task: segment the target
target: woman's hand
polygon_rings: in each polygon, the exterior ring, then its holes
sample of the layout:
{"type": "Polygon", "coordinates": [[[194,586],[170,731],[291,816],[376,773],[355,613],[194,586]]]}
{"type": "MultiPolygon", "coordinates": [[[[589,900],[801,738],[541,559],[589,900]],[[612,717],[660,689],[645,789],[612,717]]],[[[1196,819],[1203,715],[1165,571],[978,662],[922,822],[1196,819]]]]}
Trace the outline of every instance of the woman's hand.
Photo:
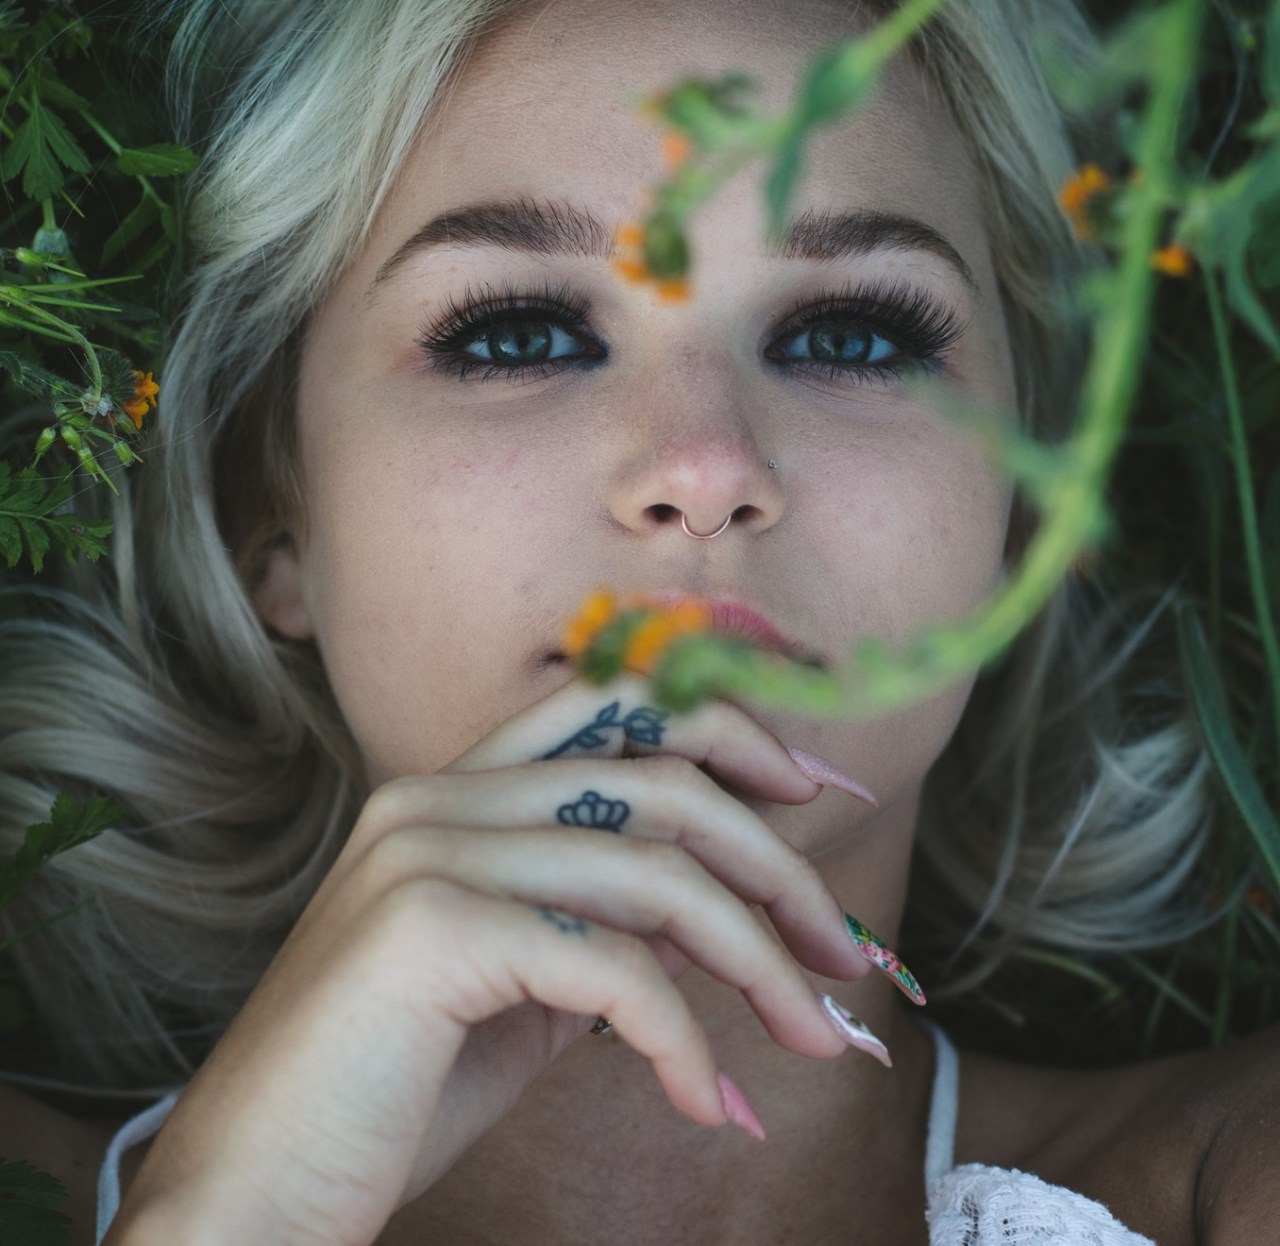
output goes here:
{"type": "Polygon", "coordinates": [[[870,967],[847,934],[841,908],[810,863],[724,788],[773,802],[803,804],[820,792],[774,736],[738,708],[716,702],[678,719],[649,706],[643,682],[626,675],[603,689],[576,680],[502,725],[437,775],[398,779],[373,792],[341,854],[246,1005],[184,1093],[130,1189],[106,1246],[259,1241],[360,1246],[374,1240],[394,1211],[421,1194],[512,1107],[530,1081],[601,1014],[651,1064],[672,1104],[694,1120],[715,1127],[743,1114],[723,1087],[706,1035],[671,979],[687,961],[741,991],[777,1044],[808,1057],[835,1057],[845,1044],[799,967],[840,980],[861,977],[870,967]],[[750,913],[752,904],[764,907],[781,943],[750,913]]]}

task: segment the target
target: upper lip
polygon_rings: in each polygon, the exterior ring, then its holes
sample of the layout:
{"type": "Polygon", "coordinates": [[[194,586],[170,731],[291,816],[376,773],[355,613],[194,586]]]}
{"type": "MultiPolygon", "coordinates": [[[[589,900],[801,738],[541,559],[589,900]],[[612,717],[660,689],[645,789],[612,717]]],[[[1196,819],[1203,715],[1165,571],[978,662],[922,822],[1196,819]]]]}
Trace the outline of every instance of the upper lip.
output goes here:
{"type": "Polygon", "coordinates": [[[742,602],[728,597],[705,598],[681,593],[659,593],[649,595],[657,603],[664,606],[674,606],[686,601],[698,601],[710,608],[712,621],[711,630],[718,635],[743,639],[762,647],[788,654],[798,654],[805,651],[802,646],[785,635],[778,626],[758,611],[742,602]]]}

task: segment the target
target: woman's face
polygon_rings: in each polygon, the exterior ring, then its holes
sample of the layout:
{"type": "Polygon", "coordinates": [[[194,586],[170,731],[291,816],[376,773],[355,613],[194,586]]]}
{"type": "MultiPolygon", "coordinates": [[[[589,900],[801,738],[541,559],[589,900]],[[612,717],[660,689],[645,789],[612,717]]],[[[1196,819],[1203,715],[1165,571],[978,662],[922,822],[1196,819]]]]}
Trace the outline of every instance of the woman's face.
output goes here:
{"type": "MultiPolygon", "coordinates": [[[[635,103],[682,78],[745,70],[765,87],[755,102],[779,110],[814,50],[852,32],[840,5],[712,0],[552,0],[532,7],[481,43],[410,156],[365,245],[312,318],[302,354],[297,424],[309,526],[300,549],[276,554],[257,602],[265,618],[288,636],[314,636],[372,782],[438,769],[503,720],[572,677],[558,653],[563,625],[594,587],[726,597],[750,605],[811,651],[837,658],[859,636],[906,637],[928,621],[962,615],[988,593],[1000,572],[1010,492],[973,444],[905,389],[900,365],[923,357],[955,396],[1012,407],[1012,363],[980,212],[976,175],[953,121],[912,69],[897,67],[868,111],[815,137],[792,209],[829,226],[803,231],[788,255],[765,249],[761,167],[737,175],[692,220],[693,296],[673,303],[616,275],[606,251],[617,224],[640,217],[645,189],[663,175],[659,133],[635,103]],[[541,223],[479,210],[516,201],[539,208],[541,223]],[[681,512],[696,533],[733,521],[715,540],[694,541],[681,530],[681,512]]],[[[870,785],[886,809],[911,798],[957,722],[969,685],[879,722],[848,724],[758,714],[787,743],[823,753],[870,785]]]]}

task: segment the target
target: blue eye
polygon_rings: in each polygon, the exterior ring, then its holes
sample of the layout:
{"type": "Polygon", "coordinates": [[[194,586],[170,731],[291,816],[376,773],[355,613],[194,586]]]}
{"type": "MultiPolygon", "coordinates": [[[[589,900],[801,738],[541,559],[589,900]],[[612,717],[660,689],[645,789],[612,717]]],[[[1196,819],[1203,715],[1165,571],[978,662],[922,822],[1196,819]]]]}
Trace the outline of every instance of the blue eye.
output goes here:
{"type": "Polygon", "coordinates": [[[785,358],[804,358],[801,344],[806,343],[809,356],[816,362],[849,365],[879,363],[899,353],[898,348],[886,338],[875,333],[870,328],[845,321],[831,320],[814,325],[791,337],[791,344],[781,352],[785,358]]]}
{"type": "Polygon", "coordinates": [[[500,323],[465,345],[464,350],[481,356],[475,361],[517,367],[565,357],[565,347],[571,352],[578,348],[577,340],[564,330],[553,325],[550,320],[519,320],[511,319],[500,323]],[[489,352],[486,359],[481,352],[489,352]]]}
{"type": "MultiPolygon", "coordinates": [[[[919,370],[941,371],[948,352],[965,329],[957,313],[918,288],[881,281],[799,302],[775,331],[764,356],[770,363],[797,374],[820,372],[828,379],[857,384],[889,384],[919,370]]],[[[550,376],[569,368],[597,366],[609,357],[608,347],[586,329],[591,305],[563,287],[534,294],[508,288],[479,300],[469,292],[460,305],[450,301],[440,321],[421,330],[419,344],[432,368],[463,381],[480,370],[479,380],[523,381],[550,376]]]]}

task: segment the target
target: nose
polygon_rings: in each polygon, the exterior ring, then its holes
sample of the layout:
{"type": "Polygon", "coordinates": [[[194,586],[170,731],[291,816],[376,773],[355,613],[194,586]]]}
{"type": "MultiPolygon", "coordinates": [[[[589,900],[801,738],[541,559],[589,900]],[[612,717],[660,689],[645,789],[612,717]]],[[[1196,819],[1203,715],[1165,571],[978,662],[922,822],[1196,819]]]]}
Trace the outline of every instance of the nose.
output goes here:
{"type": "Polygon", "coordinates": [[[666,529],[703,539],[740,532],[751,534],[764,531],[780,520],[786,504],[779,471],[743,419],[728,412],[664,412],[651,409],[637,416],[644,433],[615,474],[608,501],[614,519],[633,532],[647,534],[666,529]]]}

